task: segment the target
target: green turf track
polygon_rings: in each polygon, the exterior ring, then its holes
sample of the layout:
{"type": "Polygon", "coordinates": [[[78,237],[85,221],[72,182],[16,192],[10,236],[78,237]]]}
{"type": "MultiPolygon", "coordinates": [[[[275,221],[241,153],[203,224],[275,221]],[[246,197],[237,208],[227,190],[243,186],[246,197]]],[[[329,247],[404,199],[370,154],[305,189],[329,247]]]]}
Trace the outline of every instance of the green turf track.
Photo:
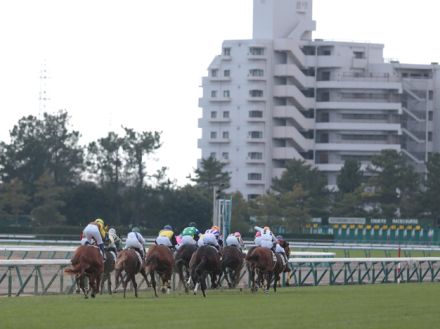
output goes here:
{"type": "Polygon", "coordinates": [[[46,296],[21,296],[17,298],[0,297],[0,328],[5,329],[13,328],[75,329],[90,328],[101,329],[165,328],[184,329],[200,328],[213,329],[220,328],[224,329],[247,328],[257,329],[306,328],[316,329],[323,328],[354,329],[360,328],[383,329],[439,328],[440,316],[438,305],[440,290],[440,283],[367,285],[359,286],[333,286],[290,288],[279,289],[276,294],[271,291],[267,296],[261,292],[252,295],[248,290],[242,292],[235,290],[209,291],[206,300],[200,295],[195,296],[176,293],[153,298],[151,292],[142,292],[138,300],[130,293],[124,301],[121,294],[99,296],[95,299],[84,300],[80,295],[46,296]]]}

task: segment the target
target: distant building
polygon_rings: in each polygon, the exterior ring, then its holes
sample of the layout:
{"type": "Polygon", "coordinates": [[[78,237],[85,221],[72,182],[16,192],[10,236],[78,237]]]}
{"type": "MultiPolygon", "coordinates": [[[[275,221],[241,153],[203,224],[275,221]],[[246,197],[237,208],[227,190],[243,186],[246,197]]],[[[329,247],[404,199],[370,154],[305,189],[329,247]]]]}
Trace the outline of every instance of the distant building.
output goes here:
{"type": "Polygon", "coordinates": [[[203,78],[203,96],[198,102],[203,111],[199,124],[203,134],[198,142],[203,158],[213,156],[226,164],[226,168],[231,174],[231,191],[240,191],[247,199],[264,194],[270,188],[273,177],[281,175],[288,159],[303,159],[327,174],[329,186],[335,186],[338,173],[347,159],[356,159],[366,166],[372,156],[385,149],[401,150],[420,173],[426,170],[424,164],[430,153],[440,151],[440,72],[437,63],[426,65],[402,64],[397,61],[386,62],[383,57],[383,44],[327,41],[311,38],[316,25],[312,18],[312,0],[254,0],[253,40],[224,40],[221,54],[215,57],[209,67],[208,76],[203,78]]]}

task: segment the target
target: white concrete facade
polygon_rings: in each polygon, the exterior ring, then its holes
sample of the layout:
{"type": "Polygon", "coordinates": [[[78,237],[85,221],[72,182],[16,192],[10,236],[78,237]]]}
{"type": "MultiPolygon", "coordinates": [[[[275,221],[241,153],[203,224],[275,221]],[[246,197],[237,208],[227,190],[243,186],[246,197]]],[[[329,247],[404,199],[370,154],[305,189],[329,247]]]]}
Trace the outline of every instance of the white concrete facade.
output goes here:
{"type": "Polygon", "coordinates": [[[440,67],[435,63],[428,65],[401,64],[397,62],[386,62],[383,57],[383,44],[337,42],[311,39],[316,24],[312,19],[312,0],[254,0],[254,31],[252,40],[234,40],[224,41],[221,54],[215,57],[202,81],[203,95],[199,102],[203,112],[198,124],[203,133],[198,143],[203,159],[212,156],[225,163],[225,169],[231,173],[231,192],[240,191],[247,199],[263,194],[270,189],[273,176],[280,176],[288,159],[303,159],[326,173],[329,185],[334,187],[339,170],[346,159],[354,158],[366,165],[373,155],[384,149],[394,149],[403,152],[419,171],[425,170],[424,164],[430,152],[440,152],[440,67]]]}

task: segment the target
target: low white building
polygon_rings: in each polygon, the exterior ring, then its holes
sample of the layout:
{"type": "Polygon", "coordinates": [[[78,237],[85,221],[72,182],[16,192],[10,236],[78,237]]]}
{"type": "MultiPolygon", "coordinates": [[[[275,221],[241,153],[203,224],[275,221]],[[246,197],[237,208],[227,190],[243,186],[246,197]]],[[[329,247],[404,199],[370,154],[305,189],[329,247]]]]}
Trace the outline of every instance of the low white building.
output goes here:
{"type": "Polygon", "coordinates": [[[273,177],[280,176],[288,159],[303,159],[327,174],[329,186],[334,186],[339,171],[348,158],[356,159],[366,166],[372,156],[385,149],[392,149],[403,152],[419,171],[423,172],[429,152],[440,152],[440,72],[437,63],[426,65],[405,64],[384,61],[382,44],[325,41],[311,38],[316,25],[312,18],[312,0],[254,0],[253,40],[224,40],[221,54],[215,57],[209,67],[208,76],[202,79],[203,95],[198,104],[203,110],[199,125],[203,132],[198,144],[204,158],[212,156],[226,164],[225,169],[231,173],[231,192],[240,191],[247,199],[263,194],[270,188],[273,177]]]}

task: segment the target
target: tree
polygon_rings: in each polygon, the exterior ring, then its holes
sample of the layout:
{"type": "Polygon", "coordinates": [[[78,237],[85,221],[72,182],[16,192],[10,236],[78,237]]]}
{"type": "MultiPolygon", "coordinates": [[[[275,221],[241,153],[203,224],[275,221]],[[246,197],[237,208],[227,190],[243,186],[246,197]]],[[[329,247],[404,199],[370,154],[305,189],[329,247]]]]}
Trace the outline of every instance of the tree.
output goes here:
{"type": "Polygon", "coordinates": [[[406,162],[403,155],[394,150],[383,150],[381,153],[373,157],[368,170],[372,176],[367,183],[374,190],[372,200],[378,204],[382,215],[386,218],[392,218],[397,216],[402,217],[411,217],[417,214],[416,199],[420,188],[419,183],[419,178],[412,167],[406,162]]]}
{"type": "Polygon", "coordinates": [[[59,111],[58,114],[53,114],[43,113],[43,119],[39,119],[33,116],[24,117],[19,120],[18,124],[14,126],[10,133],[11,142],[7,145],[4,141],[0,143],[0,176],[2,181],[7,182],[15,178],[19,179],[28,187],[33,184],[45,173],[53,177],[55,185],[62,186],[70,185],[78,181],[83,167],[83,148],[77,144],[80,136],[78,131],[68,131],[69,115],[64,111],[59,111]]]}
{"type": "Polygon", "coordinates": [[[7,183],[0,184],[0,210],[1,218],[8,219],[16,220],[21,216],[28,214],[28,210],[30,206],[30,200],[29,196],[24,193],[24,187],[22,182],[17,178],[7,183]]]}
{"type": "Polygon", "coordinates": [[[32,209],[31,214],[37,222],[37,223],[45,225],[60,224],[65,221],[65,217],[61,214],[60,209],[65,204],[61,199],[61,194],[63,190],[61,187],[56,186],[55,181],[51,175],[47,174],[43,174],[36,183],[36,192],[34,196],[36,206],[32,209]]]}
{"type": "Polygon", "coordinates": [[[425,216],[427,215],[432,218],[437,220],[437,225],[440,225],[440,204],[439,200],[440,192],[440,153],[435,153],[430,155],[427,164],[427,174],[425,184],[426,190],[422,194],[421,202],[425,211],[425,216]]]}
{"type": "Polygon", "coordinates": [[[291,160],[286,163],[286,169],[280,178],[274,178],[272,184],[272,190],[278,193],[283,193],[292,192],[295,186],[296,185],[300,185],[302,190],[304,191],[303,206],[310,210],[310,215],[313,217],[322,217],[327,215],[329,201],[328,197],[329,193],[326,187],[327,183],[327,179],[322,172],[308,164],[303,160],[298,160],[291,160]]]}
{"type": "Polygon", "coordinates": [[[221,186],[224,190],[230,186],[230,174],[224,170],[225,165],[213,157],[209,157],[201,160],[200,168],[198,168],[194,171],[195,175],[195,178],[189,178],[199,187],[210,193],[214,187],[218,187],[221,186]]]}
{"type": "Polygon", "coordinates": [[[351,159],[345,161],[344,165],[341,170],[337,178],[337,182],[338,188],[341,193],[351,193],[355,191],[362,183],[363,175],[360,164],[358,161],[351,159]]]}

